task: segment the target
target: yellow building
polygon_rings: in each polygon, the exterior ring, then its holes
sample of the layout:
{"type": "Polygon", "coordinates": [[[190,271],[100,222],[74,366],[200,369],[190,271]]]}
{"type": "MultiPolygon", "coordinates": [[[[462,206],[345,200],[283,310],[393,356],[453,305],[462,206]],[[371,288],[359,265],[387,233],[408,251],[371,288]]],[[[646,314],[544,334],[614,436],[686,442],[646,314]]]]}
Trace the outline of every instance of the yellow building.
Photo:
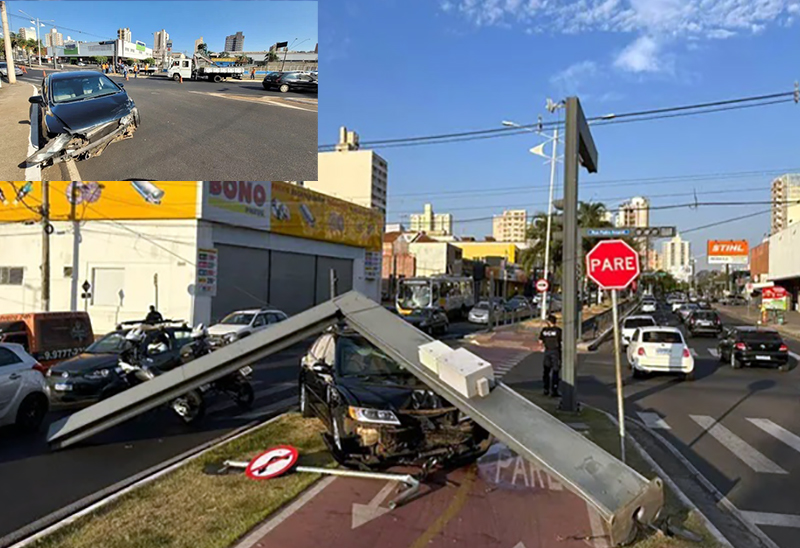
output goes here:
{"type": "Polygon", "coordinates": [[[510,263],[516,263],[519,251],[519,249],[514,243],[504,242],[470,242],[456,241],[451,243],[462,250],[462,258],[473,260],[484,260],[489,257],[505,258],[510,263]]]}

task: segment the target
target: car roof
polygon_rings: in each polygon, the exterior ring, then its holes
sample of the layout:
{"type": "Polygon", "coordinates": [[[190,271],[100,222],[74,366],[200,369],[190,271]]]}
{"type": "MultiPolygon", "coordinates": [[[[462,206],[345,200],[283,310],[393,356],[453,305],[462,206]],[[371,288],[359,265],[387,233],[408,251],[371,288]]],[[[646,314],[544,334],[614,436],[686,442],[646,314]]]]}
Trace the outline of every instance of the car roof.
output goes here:
{"type": "Polygon", "coordinates": [[[755,326],[744,325],[742,326],[734,326],[733,328],[739,331],[747,332],[770,333],[778,334],[777,330],[755,326]]]}
{"type": "Polygon", "coordinates": [[[680,329],[674,327],[664,326],[646,326],[638,329],[643,332],[648,332],[661,331],[666,332],[681,333],[680,329]]]}
{"type": "Polygon", "coordinates": [[[629,320],[644,319],[649,319],[655,321],[654,317],[650,315],[634,315],[626,318],[625,317],[625,321],[629,320]]]}

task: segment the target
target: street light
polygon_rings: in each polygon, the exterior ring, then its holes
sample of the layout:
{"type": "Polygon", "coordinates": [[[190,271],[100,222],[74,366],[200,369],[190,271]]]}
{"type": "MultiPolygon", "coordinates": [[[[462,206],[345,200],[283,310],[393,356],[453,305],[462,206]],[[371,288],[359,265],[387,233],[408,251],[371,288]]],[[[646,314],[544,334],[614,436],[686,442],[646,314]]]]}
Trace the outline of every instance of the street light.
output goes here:
{"type": "Polygon", "coordinates": [[[38,63],[41,67],[41,47],[39,37],[39,27],[45,27],[44,22],[55,24],[55,21],[51,20],[41,21],[37,18],[27,13],[22,10],[17,10],[21,13],[30,18],[31,18],[30,23],[35,25],[36,31],[36,36],[38,56],[38,63]]]}

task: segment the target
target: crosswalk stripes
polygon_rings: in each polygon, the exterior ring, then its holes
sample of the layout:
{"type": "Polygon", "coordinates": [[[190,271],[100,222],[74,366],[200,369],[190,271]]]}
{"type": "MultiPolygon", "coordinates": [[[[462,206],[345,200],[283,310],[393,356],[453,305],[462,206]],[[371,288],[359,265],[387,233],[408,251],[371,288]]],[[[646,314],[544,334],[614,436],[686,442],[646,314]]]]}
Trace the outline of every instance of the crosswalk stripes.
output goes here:
{"type": "Polygon", "coordinates": [[[800,453],[800,437],[767,419],[752,418],[745,419],[767,433],[788,445],[800,453]]]}
{"type": "Polygon", "coordinates": [[[703,428],[707,432],[747,465],[756,472],[760,473],[787,474],[788,472],[772,461],[749,444],[722,425],[716,422],[713,417],[701,415],[690,415],[690,418],[703,428]]]}
{"type": "Polygon", "coordinates": [[[650,412],[637,412],[640,418],[645,424],[649,428],[669,430],[671,429],[669,425],[656,413],[650,412]]]}

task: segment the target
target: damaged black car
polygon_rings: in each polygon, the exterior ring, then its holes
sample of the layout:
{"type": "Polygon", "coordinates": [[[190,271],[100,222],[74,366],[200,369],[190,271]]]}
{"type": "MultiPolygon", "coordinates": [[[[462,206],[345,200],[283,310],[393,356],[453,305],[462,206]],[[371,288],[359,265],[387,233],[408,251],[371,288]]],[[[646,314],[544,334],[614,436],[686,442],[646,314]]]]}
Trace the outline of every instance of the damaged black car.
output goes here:
{"type": "Polygon", "coordinates": [[[343,465],[355,468],[380,468],[396,464],[427,465],[434,459],[440,463],[456,461],[463,462],[483,454],[492,442],[490,434],[361,336],[343,327],[335,327],[319,337],[301,361],[299,385],[301,413],[306,417],[317,416],[327,426],[326,443],[336,459],[343,465]]]}
{"type": "Polygon", "coordinates": [[[29,102],[37,105],[40,137],[39,149],[24,161],[19,167],[47,166],[69,160],[84,160],[101,154],[110,143],[132,137],[140,122],[138,110],[120,83],[116,83],[104,74],[94,71],[77,71],[50,74],[42,80],[41,95],[30,97],[29,102]]]}

